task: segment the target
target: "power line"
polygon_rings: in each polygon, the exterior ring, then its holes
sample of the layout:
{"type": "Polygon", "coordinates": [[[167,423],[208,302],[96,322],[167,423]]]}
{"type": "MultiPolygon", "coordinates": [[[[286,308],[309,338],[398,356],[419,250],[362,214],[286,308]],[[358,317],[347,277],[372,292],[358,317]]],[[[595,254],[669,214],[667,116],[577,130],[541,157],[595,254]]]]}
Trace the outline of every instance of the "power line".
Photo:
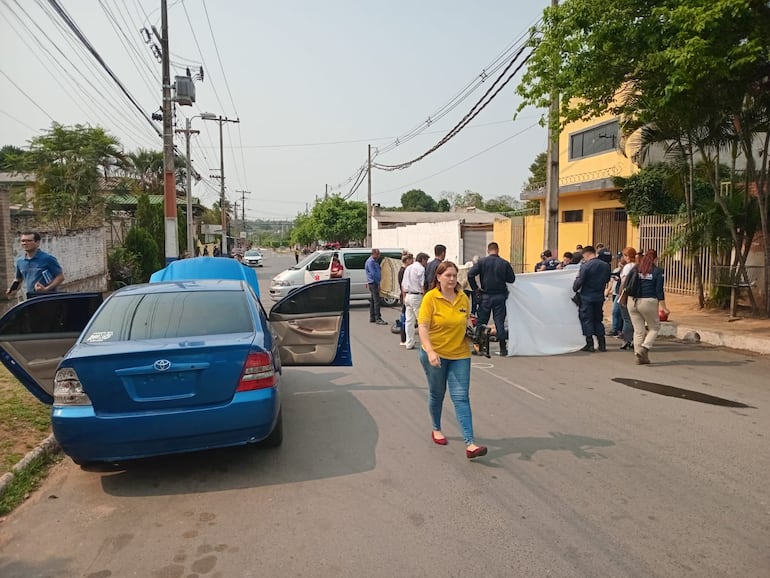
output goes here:
{"type": "MultiPolygon", "coordinates": [[[[242,148],[247,149],[269,149],[296,148],[343,145],[344,144],[351,144],[368,143],[386,140],[390,140],[397,137],[391,136],[385,136],[381,137],[367,138],[329,141],[320,141],[300,143],[282,143],[259,145],[243,145],[242,148]]],[[[512,124],[513,119],[504,120],[475,124],[467,128],[479,128],[497,125],[512,124]]],[[[423,132],[418,136],[423,136],[446,133],[445,129],[423,132]]],[[[523,119],[532,118],[536,118],[533,116],[518,117],[523,119]]],[[[215,148],[213,145],[208,148],[215,148]]]]}
{"type": "MultiPolygon", "coordinates": [[[[90,91],[85,89],[79,81],[69,73],[56,57],[47,50],[37,38],[35,39],[41,47],[49,56],[54,63],[62,69],[66,79],[71,81],[93,105],[99,111],[113,123],[127,133],[133,135],[133,140],[139,144],[146,140],[143,125],[137,125],[138,120],[134,117],[125,117],[124,112],[93,83],[91,79],[101,81],[101,85],[107,92],[114,91],[114,86],[104,77],[103,73],[92,61],[88,54],[76,39],[71,30],[62,23],[57,16],[43,0],[36,0],[39,7],[51,21],[59,32],[64,40],[73,50],[80,60],[83,66],[79,66],[70,60],[57,44],[37,23],[34,18],[20,7],[41,33],[93,90],[101,99],[96,99],[90,91]],[[116,117],[106,108],[108,104],[112,104],[117,113],[116,117]],[[86,74],[89,68],[93,71],[93,75],[86,74]]],[[[83,111],[86,118],[92,116],[91,112],[83,111]]],[[[24,23],[25,29],[30,30],[24,23]]]]}
{"type": "MultiPolygon", "coordinates": [[[[189,13],[185,4],[183,2],[182,7],[189,26],[202,63],[204,67],[210,74],[212,69],[207,64],[194,27],[191,20],[189,13]]],[[[237,118],[239,116],[235,107],[224,70],[219,57],[219,53],[207,11],[206,12],[206,17],[211,34],[224,79],[225,85],[229,93],[234,112],[237,118]]],[[[211,82],[212,89],[222,114],[225,114],[226,108],[223,103],[216,88],[216,83],[211,82]]],[[[245,185],[246,183],[242,179],[234,155],[231,155],[236,174],[236,178],[245,185]]],[[[235,148],[232,145],[232,138],[228,126],[227,135],[228,141],[230,145],[229,149],[235,148]]],[[[243,163],[245,172],[245,160],[243,163]]],[[[204,10],[206,9],[204,1],[204,10]]]]}
{"type": "Polygon", "coordinates": [[[0,73],[8,79],[11,84],[15,87],[34,105],[53,122],[55,122],[54,118],[44,109],[29,95],[20,87],[14,82],[12,78],[5,73],[1,68],[0,73]]]}
{"type": "Polygon", "coordinates": [[[515,58],[508,64],[501,74],[471,109],[461,121],[456,124],[445,137],[440,140],[432,147],[422,154],[409,161],[395,165],[387,165],[376,163],[372,165],[381,170],[390,171],[404,169],[423,159],[444,145],[455,136],[492,101],[520,70],[524,66],[531,56],[532,52],[528,53],[523,60],[500,85],[495,89],[496,86],[522,53],[527,46],[522,46],[517,53],[515,58]]]}
{"type": "Polygon", "coordinates": [[[58,0],[48,0],[49,3],[82,43],[105,70],[126,97],[131,103],[140,113],[150,125],[159,137],[163,135],[149,116],[144,111],[135,99],[96,50],[64,8],[59,4],[58,0]]]}
{"type": "MultiPolygon", "coordinates": [[[[38,25],[35,19],[17,1],[16,4],[21,11],[34,25],[41,34],[35,34],[26,23],[5,0],[3,2],[9,11],[27,33],[27,37],[32,38],[40,48],[43,53],[61,70],[64,80],[70,83],[86,97],[92,103],[93,107],[115,123],[128,133],[133,133],[135,141],[137,133],[133,131],[126,125],[115,119],[106,107],[87,90],[80,83],[42,42],[39,36],[45,37],[59,53],[90,85],[93,91],[100,95],[102,101],[110,102],[90,80],[67,56],[42,28],[38,25]]],[[[34,49],[30,46],[25,37],[15,26],[8,26],[15,30],[16,34],[51,77],[55,78],[56,74],[49,68],[34,49]]],[[[82,113],[85,119],[93,116],[93,111],[88,111],[81,106],[79,100],[66,89],[64,81],[61,85],[63,92],[69,96],[82,113]]],[[[143,138],[139,136],[139,142],[143,138]]]]}
{"type": "Polygon", "coordinates": [[[491,150],[508,142],[514,138],[539,125],[537,122],[532,124],[512,135],[470,156],[439,171],[425,177],[397,187],[375,193],[371,196],[376,196],[385,194],[396,191],[427,180],[444,173],[480,156],[491,150]]]}
{"type": "Polygon", "coordinates": [[[209,16],[206,5],[206,1],[202,0],[203,7],[211,36],[219,64],[220,68],[222,72],[226,88],[234,111],[237,117],[239,117],[232,95],[220,54],[209,16]]]}
{"type": "Polygon", "coordinates": [[[2,114],[15,121],[21,125],[35,132],[39,132],[41,130],[32,127],[24,122],[15,117],[9,113],[1,109],[0,110],[0,114],[2,114]]]}

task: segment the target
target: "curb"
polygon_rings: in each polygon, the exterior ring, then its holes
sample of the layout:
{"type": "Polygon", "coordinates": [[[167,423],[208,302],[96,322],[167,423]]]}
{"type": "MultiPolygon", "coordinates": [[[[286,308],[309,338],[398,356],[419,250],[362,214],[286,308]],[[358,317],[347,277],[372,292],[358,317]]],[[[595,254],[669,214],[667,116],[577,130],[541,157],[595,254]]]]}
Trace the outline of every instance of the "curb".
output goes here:
{"type": "Polygon", "coordinates": [[[662,322],[660,336],[667,337],[672,337],[689,342],[699,342],[711,345],[752,352],[766,355],[770,354],[770,340],[728,332],[700,329],[690,326],[667,322],[662,322]]]}
{"type": "Polygon", "coordinates": [[[4,474],[0,477],[0,497],[4,494],[6,489],[17,475],[26,469],[32,461],[43,455],[48,453],[52,454],[60,452],[60,447],[53,434],[51,434],[37,446],[26,454],[24,458],[14,465],[11,471],[4,474]]]}

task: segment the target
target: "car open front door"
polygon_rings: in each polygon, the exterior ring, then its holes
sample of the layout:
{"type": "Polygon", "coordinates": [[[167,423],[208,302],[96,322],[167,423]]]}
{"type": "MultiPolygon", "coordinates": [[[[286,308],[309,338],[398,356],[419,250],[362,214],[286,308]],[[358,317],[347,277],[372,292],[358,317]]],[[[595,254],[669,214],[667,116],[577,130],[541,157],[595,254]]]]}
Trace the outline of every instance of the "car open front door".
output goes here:
{"type": "Polygon", "coordinates": [[[350,291],[350,279],[333,279],[312,283],[296,290],[280,301],[271,310],[269,316],[270,325],[275,336],[282,364],[286,366],[319,365],[351,366],[349,309],[350,291]]]}
{"type": "Polygon", "coordinates": [[[53,404],[53,381],[56,370],[63,357],[70,349],[102,302],[102,293],[59,293],[27,300],[9,310],[0,320],[0,360],[17,379],[39,400],[48,404],[53,404]]]}

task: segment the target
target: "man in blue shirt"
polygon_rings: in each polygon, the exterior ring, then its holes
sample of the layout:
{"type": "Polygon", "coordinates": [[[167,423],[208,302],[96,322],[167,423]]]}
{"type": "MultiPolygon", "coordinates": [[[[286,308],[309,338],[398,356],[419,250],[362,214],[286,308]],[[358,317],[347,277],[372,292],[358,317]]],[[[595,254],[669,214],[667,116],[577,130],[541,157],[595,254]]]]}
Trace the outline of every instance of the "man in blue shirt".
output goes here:
{"type": "Polygon", "coordinates": [[[15,281],[7,291],[7,295],[14,295],[23,281],[27,298],[55,292],[60,284],[65,280],[62,269],[55,257],[39,249],[41,238],[39,232],[23,232],[20,238],[21,245],[25,252],[24,256],[19,258],[16,263],[16,270],[15,281]]]}
{"type": "Polygon", "coordinates": [[[601,352],[606,351],[605,329],[603,323],[603,305],[605,297],[605,288],[610,278],[611,272],[609,264],[597,258],[596,250],[590,245],[582,248],[583,261],[576,279],[573,284],[573,290],[580,293],[579,317],[586,344],[580,351],[595,352],[593,336],[597,336],[598,348],[601,352]]]}
{"type": "Polygon", "coordinates": [[[381,268],[379,263],[380,255],[379,249],[372,249],[371,255],[365,263],[365,268],[367,287],[370,293],[370,322],[380,325],[388,325],[381,317],[380,306],[380,296],[381,268]]]}
{"type": "Polygon", "coordinates": [[[480,303],[478,309],[478,325],[486,325],[491,315],[494,320],[501,356],[507,356],[507,335],[505,327],[506,309],[506,303],[508,295],[508,284],[515,282],[515,275],[509,262],[503,258],[499,256],[499,245],[495,242],[490,242],[487,247],[488,253],[487,257],[480,259],[468,272],[468,282],[472,290],[480,294],[480,303]],[[477,281],[475,277],[479,277],[480,285],[477,281]]]}
{"type": "Polygon", "coordinates": [[[437,244],[434,248],[434,259],[429,262],[428,263],[425,268],[424,293],[432,289],[435,279],[438,266],[446,257],[446,252],[447,248],[442,244],[437,244]]]}

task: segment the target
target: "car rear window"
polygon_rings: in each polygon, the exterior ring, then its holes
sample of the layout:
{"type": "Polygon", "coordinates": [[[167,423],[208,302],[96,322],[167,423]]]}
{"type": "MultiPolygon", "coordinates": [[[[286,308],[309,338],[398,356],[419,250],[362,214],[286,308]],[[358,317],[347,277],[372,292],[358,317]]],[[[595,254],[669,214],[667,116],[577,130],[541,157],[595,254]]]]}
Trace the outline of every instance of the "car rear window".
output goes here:
{"type": "Polygon", "coordinates": [[[87,343],[142,340],[147,339],[174,338],[252,332],[253,328],[252,317],[249,311],[245,293],[238,291],[188,291],[180,292],[117,296],[108,301],[93,321],[85,337],[87,343]]]}

